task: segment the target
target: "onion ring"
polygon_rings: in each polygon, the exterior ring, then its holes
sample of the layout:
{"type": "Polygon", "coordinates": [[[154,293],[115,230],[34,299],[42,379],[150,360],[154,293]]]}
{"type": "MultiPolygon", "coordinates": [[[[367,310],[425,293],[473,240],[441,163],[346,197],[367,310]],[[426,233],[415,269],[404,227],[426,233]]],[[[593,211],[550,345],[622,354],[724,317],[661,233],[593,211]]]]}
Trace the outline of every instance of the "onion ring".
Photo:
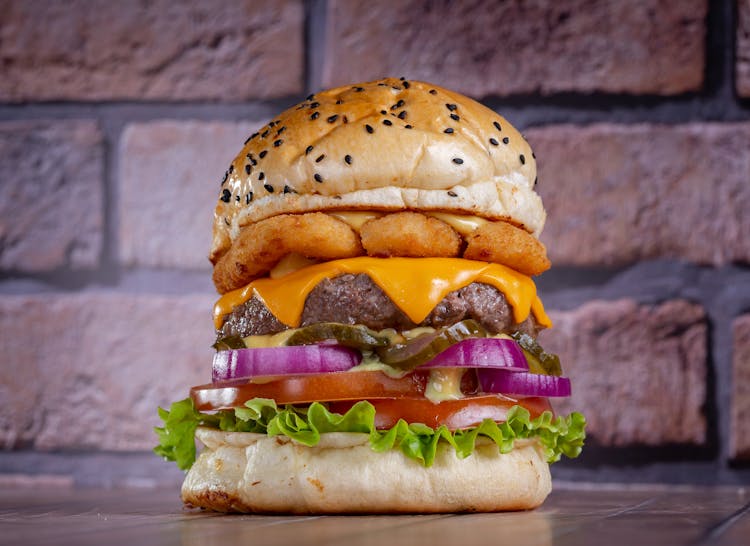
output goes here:
{"type": "Polygon", "coordinates": [[[460,256],[461,245],[462,241],[458,233],[447,224],[437,219],[414,212],[400,212],[391,214],[365,222],[360,231],[362,245],[369,256],[378,257],[455,257],[460,256]]]}

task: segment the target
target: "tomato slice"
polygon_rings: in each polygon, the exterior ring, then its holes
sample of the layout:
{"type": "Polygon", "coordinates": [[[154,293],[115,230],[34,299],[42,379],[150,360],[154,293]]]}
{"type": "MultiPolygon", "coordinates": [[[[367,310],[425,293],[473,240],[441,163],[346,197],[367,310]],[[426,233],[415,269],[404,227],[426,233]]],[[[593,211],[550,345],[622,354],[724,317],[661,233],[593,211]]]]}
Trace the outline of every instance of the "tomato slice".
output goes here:
{"type": "MultiPolygon", "coordinates": [[[[545,411],[553,411],[547,398],[535,397],[528,397],[516,399],[497,395],[480,395],[457,400],[449,400],[436,404],[425,398],[410,398],[375,400],[370,400],[376,410],[375,424],[377,429],[390,429],[402,418],[409,423],[420,423],[436,428],[441,425],[445,425],[451,430],[467,428],[477,425],[487,418],[497,421],[504,421],[508,411],[513,405],[520,405],[527,409],[533,418],[537,417],[545,411]]],[[[344,414],[355,402],[335,402],[328,405],[332,412],[344,414]]]]}
{"type": "Polygon", "coordinates": [[[303,404],[318,401],[322,402],[356,400],[370,400],[411,397],[422,397],[424,392],[427,379],[427,373],[412,373],[401,379],[394,379],[378,371],[365,371],[361,372],[335,372],[322,374],[299,376],[287,376],[264,382],[253,382],[221,385],[209,384],[193,387],[189,393],[198,411],[210,411],[242,406],[245,402],[254,398],[272,398],[279,404],[303,404]]]}
{"type": "Polygon", "coordinates": [[[551,408],[548,398],[534,397],[523,397],[513,398],[501,395],[474,395],[461,399],[434,403],[424,397],[428,373],[415,372],[400,379],[392,378],[378,371],[366,372],[341,372],[267,379],[267,381],[225,384],[210,384],[193,387],[190,394],[197,410],[212,411],[237,407],[254,398],[272,398],[279,404],[308,404],[316,401],[327,402],[331,411],[343,414],[358,400],[369,400],[376,408],[376,427],[380,429],[392,428],[400,418],[410,423],[422,423],[434,428],[444,424],[451,430],[471,427],[488,418],[498,421],[504,421],[510,407],[517,404],[526,408],[534,418],[551,408]]]}

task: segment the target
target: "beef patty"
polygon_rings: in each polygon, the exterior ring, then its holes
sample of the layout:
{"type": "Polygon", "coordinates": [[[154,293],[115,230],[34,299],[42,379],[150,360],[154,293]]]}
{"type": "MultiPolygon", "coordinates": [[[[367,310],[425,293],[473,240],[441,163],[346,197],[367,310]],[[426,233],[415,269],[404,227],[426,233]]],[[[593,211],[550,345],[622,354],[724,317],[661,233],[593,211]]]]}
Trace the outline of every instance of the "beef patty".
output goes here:
{"type": "MultiPolygon", "coordinates": [[[[334,322],[348,324],[361,324],[375,330],[390,328],[404,331],[421,325],[437,328],[451,325],[466,319],[474,319],[492,334],[520,331],[535,336],[541,328],[531,314],[523,323],[515,323],[511,307],[502,293],[493,286],[482,283],[474,283],[449,293],[432,311],[425,320],[418,324],[411,321],[367,274],[344,274],[331,279],[325,279],[312,290],[306,299],[301,319],[301,326],[324,322],[334,322]]],[[[253,297],[245,303],[233,309],[217,333],[217,338],[236,335],[241,336],[273,334],[289,328],[277,319],[259,298],[253,297]]]]}

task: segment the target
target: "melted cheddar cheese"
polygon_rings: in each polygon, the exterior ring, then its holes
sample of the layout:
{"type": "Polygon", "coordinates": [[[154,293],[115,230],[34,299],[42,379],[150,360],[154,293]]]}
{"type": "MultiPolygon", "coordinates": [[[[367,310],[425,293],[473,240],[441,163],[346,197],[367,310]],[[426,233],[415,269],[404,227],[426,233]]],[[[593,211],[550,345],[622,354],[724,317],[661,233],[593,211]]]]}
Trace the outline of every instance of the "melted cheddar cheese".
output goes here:
{"type": "Polygon", "coordinates": [[[490,284],[502,292],[506,297],[513,310],[514,320],[519,323],[526,319],[531,311],[542,326],[552,326],[536,293],[536,288],[532,279],[503,265],[456,258],[383,258],[357,257],[330,261],[305,267],[278,278],[266,278],[256,279],[244,287],[224,294],[217,302],[214,308],[214,321],[217,329],[221,327],[224,316],[253,296],[257,296],[280,321],[290,327],[298,327],[307,296],[322,280],[344,274],[367,274],[414,323],[419,324],[448,293],[475,282],[490,284]]]}

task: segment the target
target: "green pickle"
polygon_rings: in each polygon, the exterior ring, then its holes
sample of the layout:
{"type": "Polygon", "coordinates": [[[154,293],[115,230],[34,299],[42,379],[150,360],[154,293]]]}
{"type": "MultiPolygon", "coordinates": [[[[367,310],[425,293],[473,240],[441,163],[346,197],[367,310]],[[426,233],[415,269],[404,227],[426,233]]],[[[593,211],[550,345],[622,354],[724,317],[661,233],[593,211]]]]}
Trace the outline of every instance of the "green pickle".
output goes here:
{"type": "Polygon", "coordinates": [[[242,337],[235,335],[231,336],[227,336],[220,339],[215,342],[211,347],[219,351],[234,349],[242,349],[246,348],[245,342],[242,337]]]}
{"type": "Polygon", "coordinates": [[[479,323],[473,320],[465,320],[448,327],[442,328],[433,332],[423,334],[407,341],[376,349],[378,355],[383,363],[400,370],[412,370],[429,361],[451,346],[465,339],[472,338],[487,337],[487,332],[479,323]]]}
{"type": "Polygon", "coordinates": [[[562,376],[562,370],[559,358],[557,355],[545,352],[539,343],[529,335],[520,332],[516,332],[511,336],[520,346],[526,358],[529,368],[529,372],[539,374],[558,376],[562,376]]]}
{"type": "Polygon", "coordinates": [[[362,350],[389,346],[389,338],[361,325],[350,325],[338,323],[318,323],[297,329],[286,341],[286,345],[307,345],[322,342],[328,340],[335,340],[341,345],[362,350]]]}

